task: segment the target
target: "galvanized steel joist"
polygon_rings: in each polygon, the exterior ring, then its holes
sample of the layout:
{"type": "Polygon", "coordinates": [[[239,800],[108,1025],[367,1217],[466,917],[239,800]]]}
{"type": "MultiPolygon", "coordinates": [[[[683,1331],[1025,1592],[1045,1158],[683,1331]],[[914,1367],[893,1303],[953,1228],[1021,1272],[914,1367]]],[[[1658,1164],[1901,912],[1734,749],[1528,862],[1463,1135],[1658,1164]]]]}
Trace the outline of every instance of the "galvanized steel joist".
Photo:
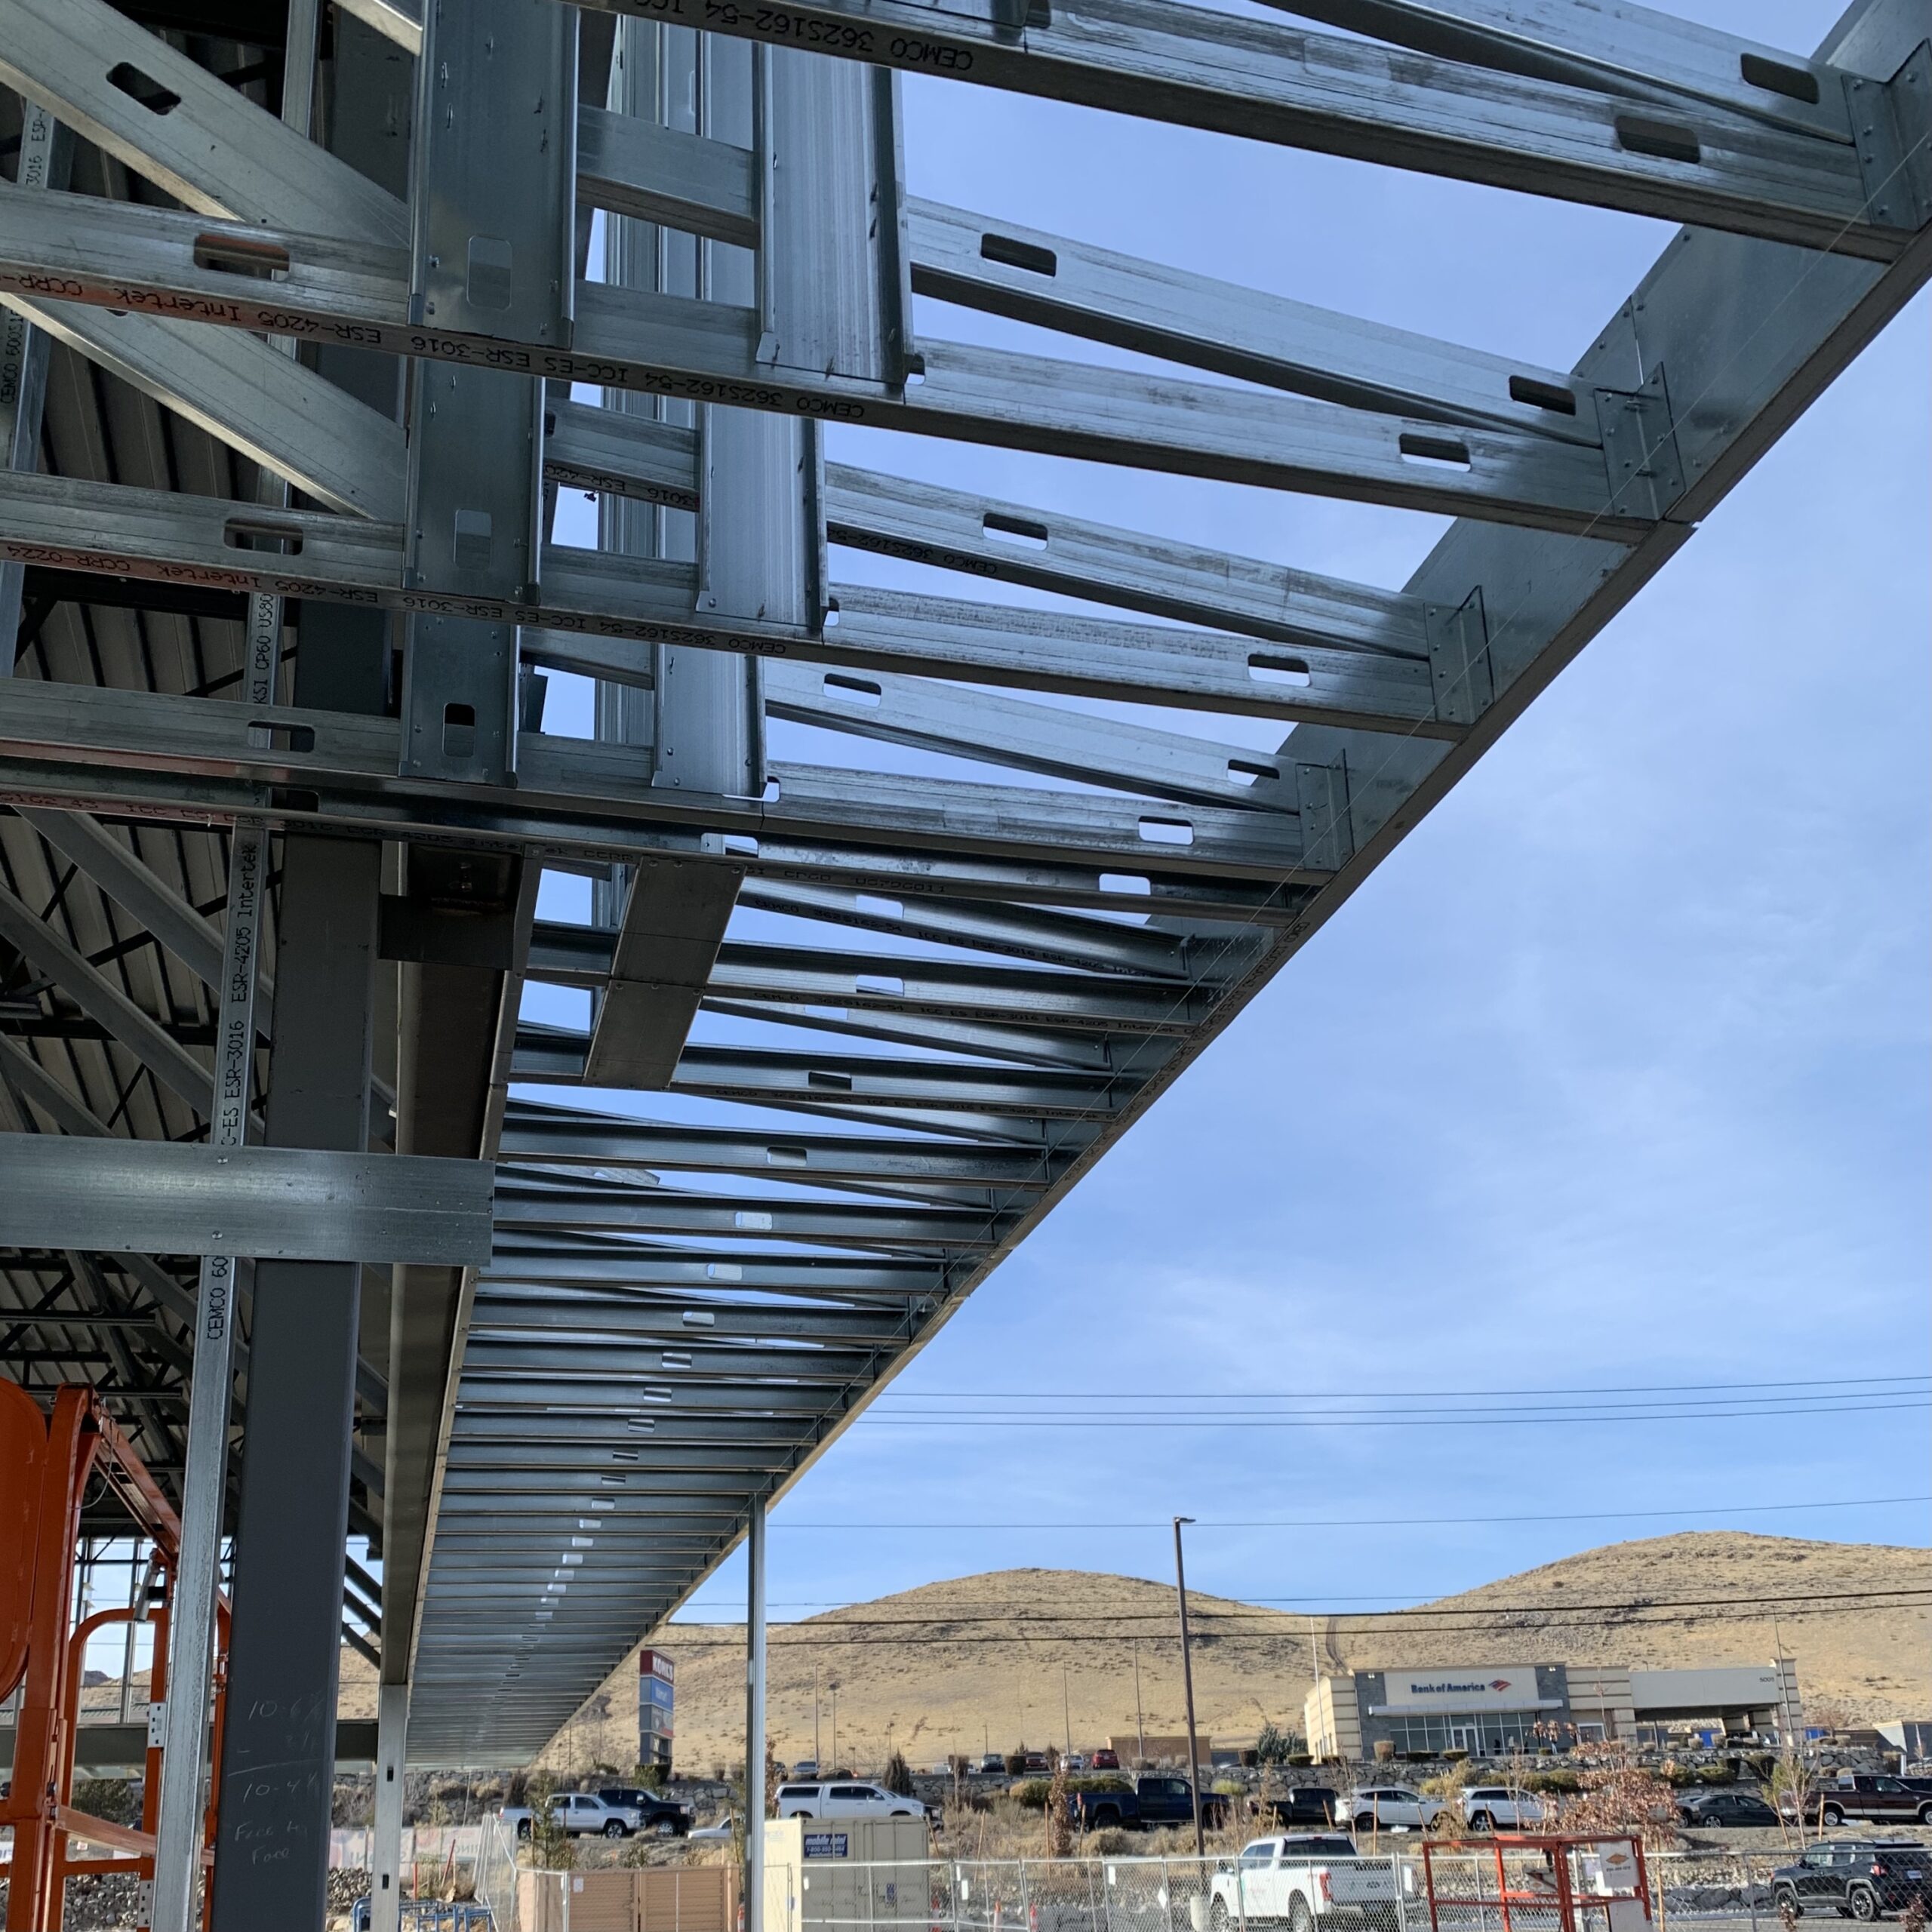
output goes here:
{"type": "MultiPolygon", "coordinates": [[[[105,601],[182,610],[224,646],[248,596],[407,626],[390,715],[328,702],[223,702],[233,680],[80,673],[41,644],[0,694],[0,929],[40,978],[8,1051],[24,1126],[103,1124],[57,1044],[83,1030],[105,1067],[205,1114],[209,1078],[169,1003],[112,971],[20,889],[19,864],[68,854],[72,891],[210,981],[221,943],[205,903],[231,823],[392,840],[409,849],[383,901],[383,951],[405,980],[397,1131],[456,1131],[494,1208],[488,1263],[398,1283],[385,1511],[384,1672],[420,1760],[527,1756],[799,1472],[1623,603],[1932,269],[1932,0],[1863,0],[1811,57],[1729,39],[1640,7],[1463,0],[1282,0],[1355,38],[1171,3],[814,0],[755,9],[708,0],[477,0],[458,23],[393,0],[352,0],[336,46],[337,112],[394,113],[421,48],[407,198],[100,0],[0,0],[0,78],[57,129],[174,198],[168,209],[39,175],[0,186],[0,297],[11,306],[0,590],[51,604],[91,577],[105,601]],[[1524,365],[915,197],[902,174],[894,68],[1692,223],[1571,370],[1524,365]],[[825,460],[844,424],[1444,512],[1459,519],[1401,589],[1365,585],[825,460]],[[303,493],[285,512],[205,456],[183,474],[37,473],[22,432],[34,362],[57,353],[303,493]],[[1070,345],[1057,358],[931,339],[917,325],[929,298],[1052,330],[1070,345]],[[495,195],[477,116],[534,89],[511,203],[495,195]],[[515,1081],[668,1093],[669,1118],[509,1097],[515,1081]],[[594,740],[543,733],[537,672],[595,681],[594,740]],[[830,548],[947,574],[915,591],[834,579],[830,548]],[[551,516],[561,485],[600,496],[600,547],[559,541],[551,516]],[[592,881],[589,923],[534,918],[543,869],[592,881]],[[478,974],[464,1027],[435,1029],[423,975],[478,974]],[[525,979],[592,994],[586,1025],[516,1010],[525,979]],[[75,811],[178,829],[169,869],[75,811]],[[1278,751],[1254,752],[1201,713],[1291,724],[1278,751]],[[1011,584],[1115,611],[1044,611],[992,594],[1011,584]],[[1084,341],[1174,365],[1157,376],[1080,358],[1084,341]],[[948,761],[916,779],[881,767],[878,746],[948,761]],[[813,733],[808,757],[769,756],[766,726],[813,733]],[[587,264],[589,209],[605,215],[605,272],[587,264]]],[[[82,1232],[80,1163],[39,1235],[82,1232]]]]}

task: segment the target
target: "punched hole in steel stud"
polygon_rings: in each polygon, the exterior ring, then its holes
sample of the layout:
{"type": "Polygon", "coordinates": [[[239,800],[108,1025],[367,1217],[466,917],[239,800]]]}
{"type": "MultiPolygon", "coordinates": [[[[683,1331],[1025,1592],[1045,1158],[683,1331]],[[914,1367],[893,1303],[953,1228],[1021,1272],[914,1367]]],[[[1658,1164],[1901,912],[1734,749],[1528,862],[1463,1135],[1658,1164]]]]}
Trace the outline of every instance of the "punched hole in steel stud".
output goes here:
{"type": "Polygon", "coordinates": [[[1574,417],[1578,413],[1576,395],[1567,388],[1519,375],[1512,375],[1508,382],[1509,393],[1514,401],[1574,417]]]}
{"type": "Polygon", "coordinates": [[[1701,147],[1695,131],[1681,125],[1641,115],[1626,114],[1617,116],[1614,125],[1619,143],[1627,152],[1691,165],[1701,161],[1701,147]]]}
{"type": "Polygon", "coordinates": [[[1810,72],[1746,51],[1740,57],[1741,76],[1746,83],[1807,104],[1818,104],[1821,97],[1817,77],[1810,72]]]}
{"type": "Polygon", "coordinates": [[[1400,454],[1404,461],[1467,471],[1472,467],[1470,454],[1466,444],[1454,438],[1404,431],[1398,438],[1400,454]]]}
{"type": "Polygon", "coordinates": [[[223,533],[225,546],[239,550],[266,552],[286,556],[300,555],[303,549],[303,532],[300,523],[265,517],[233,515],[225,520],[223,533]]]}
{"type": "Polygon", "coordinates": [[[180,104],[181,97],[132,63],[123,61],[110,69],[106,78],[113,87],[157,116],[165,116],[180,104]]]}
{"type": "Polygon", "coordinates": [[[826,696],[852,703],[872,707],[878,706],[882,700],[882,687],[877,683],[862,678],[843,673],[827,673],[823,678],[823,688],[826,696]]]}
{"type": "Polygon", "coordinates": [[[1307,687],[1312,681],[1307,665],[1298,658],[1275,654],[1259,652],[1251,654],[1247,662],[1251,678],[1258,682],[1300,687],[1307,687]]]}
{"type": "Polygon", "coordinates": [[[1051,538],[1048,527],[1037,521],[989,511],[982,518],[983,533],[990,540],[1035,550],[1045,550],[1051,538]]]}
{"type": "Polygon", "coordinates": [[[271,280],[286,275],[291,266],[289,251],[278,244],[254,238],[210,232],[197,235],[192,245],[192,260],[197,269],[271,280]]]}
{"type": "Polygon", "coordinates": [[[1143,841],[1180,846],[1191,845],[1194,841],[1193,827],[1185,820],[1143,816],[1138,822],[1139,836],[1143,841]]]}
{"type": "Polygon", "coordinates": [[[451,759],[466,759],[475,755],[476,715],[473,706],[452,702],[445,706],[442,731],[443,755],[451,759]]]}
{"type": "Polygon", "coordinates": [[[1057,276],[1057,261],[1054,251],[1012,238],[986,232],[980,236],[980,253],[983,259],[1048,277],[1057,276]]]}

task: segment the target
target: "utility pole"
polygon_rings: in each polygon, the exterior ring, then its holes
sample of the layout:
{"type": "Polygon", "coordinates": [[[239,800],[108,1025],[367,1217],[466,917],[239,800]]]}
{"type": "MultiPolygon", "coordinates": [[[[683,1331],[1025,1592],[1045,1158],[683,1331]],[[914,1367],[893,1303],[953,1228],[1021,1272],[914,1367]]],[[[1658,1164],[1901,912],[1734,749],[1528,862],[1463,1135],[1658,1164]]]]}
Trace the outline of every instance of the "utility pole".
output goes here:
{"type": "Polygon", "coordinates": [[[1070,1696],[1067,1666],[1063,1663],[1063,1711],[1064,1758],[1070,1759],[1072,1754],[1070,1715],[1070,1696]]]}
{"type": "Polygon", "coordinates": [[[1205,1858],[1199,1789],[1199,1770],[1182,1536],[1183,1525],[1195,1520],[1177,1515],[1173,1520],[1180,1632],[1183,1668],[1190,1789],[1197,1857],[1205,1858]]]}
{"type": "Polygon", "coordinates": [[[1140,1667],[1138,1641],[1137,1637],[1134,1641],[1133,1652],[1136,1704],[1137,1742],[1139,1764],[1144,1766],[1146,1758],[1140,1667]]]}
{"type": "Polygon", "coordinates": [[[832,1768],[835,1772],[838,1753],[837,1695],[839,1686],[837,1680],[832,1680],[829,1686],[831,1704],[831,1730],[832,1768]]]}
{"type": "Polygon", "coordinates": [[[820,1728],[820,1709],[821,1689],[819,1672],[814,1671],[814,1764],[822,1774],[826,1767],[821,1750],[820,1728]]]}

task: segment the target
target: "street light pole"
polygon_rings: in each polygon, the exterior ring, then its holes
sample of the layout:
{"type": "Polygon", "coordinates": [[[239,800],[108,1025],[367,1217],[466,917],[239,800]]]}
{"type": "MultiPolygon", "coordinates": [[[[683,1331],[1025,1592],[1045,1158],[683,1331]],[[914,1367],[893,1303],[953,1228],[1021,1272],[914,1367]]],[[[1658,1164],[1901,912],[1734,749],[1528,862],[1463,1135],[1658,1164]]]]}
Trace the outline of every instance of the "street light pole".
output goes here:
{"type": "Polygon", "coordinates": [[[1190,1789],[1197,1857],[1205,1857],[1199,1787],[1199,1770],[1182,1535],[1183,1525],[1195,1520],[1177,1515],[1173,1520],[1180,1632],[1182,1656],[1190,1789]]]}
{"type": "Polygon", "coordinates": [[[1066,1758],[1071,1758],[1072,1754],[1070,1718],[1070,1696],[1067,1666],[1063,1663],[1063,1681],[1064,1750],[1066,1758]]]}
{"type": "Polygon", "coordinates": [[[1137,1764],[1144,1767],[1146,1758],[1144,1721],[1138,1638],[1134,1641],[1133,1652],[1136,1701],[1137,1764]]]}

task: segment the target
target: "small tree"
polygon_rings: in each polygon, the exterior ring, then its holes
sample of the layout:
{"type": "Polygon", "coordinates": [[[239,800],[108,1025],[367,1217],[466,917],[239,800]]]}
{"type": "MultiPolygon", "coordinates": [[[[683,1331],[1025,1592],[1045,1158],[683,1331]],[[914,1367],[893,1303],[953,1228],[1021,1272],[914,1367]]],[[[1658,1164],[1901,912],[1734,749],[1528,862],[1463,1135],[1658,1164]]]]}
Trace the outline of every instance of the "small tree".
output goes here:
{"type": "Polygon", "coordinates": [[[528,1798],[532,1814],[530,1841],[534,1864],[540,1869],[562,1871],[574,1868],[575,1852],[574,1841],[555,1816],[553,1802],[556,1786],[554,1774],[543,1770],[530,1778],[528,1798]]]}
{"type": "Polygon", "coordinates": [[[1809,1828],[1819,1823],[1817,1798],[1820,1782],[1816,1762],[1795,1742],[1786,1744],[1773,1767],[1770,1782],[1771,1802],[1779,1814],[1780,1826],[1786,1842],[1801,1847],[1809,1842],[1809,1828]]]}
{"type": "Polygon", "coordinates": [[[1653,1773],[1626,1764],[1585,1774],[1583,1792],[1562,1804],[1560,1822],[1564,1832],[1639,1837],[1647,1849],[1657,1850],[1674,1845],[1677,1840],[1675,1796],[1669,1784],[1653,1773]]]}
{"type": "Polygon", "coordinates": [[[1072,1847],[1072,1832],[1067,1773],[1063,1763],[1057,1768],[1048,1786],[1045,1801],[1045,1854],[1050,1858],[1063,1858],[1070,1855],[1072,1847]]]}
{"type": "Polygon", "coordinates": [[[882,1780],[886,1789],[896,1795],[907,1796],[913,1795],[912,1774],[903,1752],[895,1749],[888,1758],[882,1780]]]}
{"type": "Polygon", "coordinates": [[[1017,1749],[1006,1755],[1004,1761],[1005,1770],[1009,1775],[1017,1777],[1024,1775],[1026,1767],[1026,1750],[1023,1743],[1017,1749]]]}

